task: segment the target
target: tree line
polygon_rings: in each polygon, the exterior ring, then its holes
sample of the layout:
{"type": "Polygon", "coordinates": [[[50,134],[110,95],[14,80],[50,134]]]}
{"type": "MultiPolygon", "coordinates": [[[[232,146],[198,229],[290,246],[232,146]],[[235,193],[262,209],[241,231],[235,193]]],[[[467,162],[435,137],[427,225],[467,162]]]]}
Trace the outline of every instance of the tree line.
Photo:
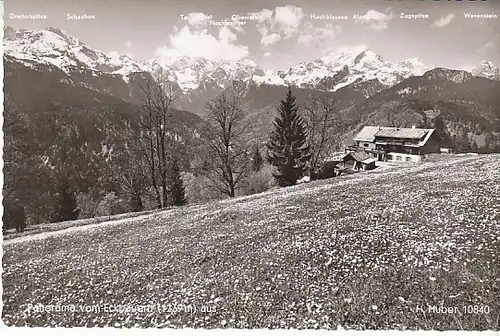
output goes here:
{"type": "MultiPolygon", "coordinates": [[[[229,87],[206,103],[206,117],[197,130],[190,130],[192,137],[182,137],[174,128],[176,116],[174,107],[178,96],[177,88],[162,77],[155,81],[150,81],[142,87],[142,106],[134,117],[124,121],[122,126],[108,125],[117,145],[108,150],[108,156],[94,165],[85,162],[85,158],[67,154],[64,147],[55,155],[51,166],[45,170],[47,184],[54,183],[54,189],[47,195],[49,216],[35,219],[26,202],[9,188],[4,189],[4,223],[20,232],[24,230],[29,216],[32,223],[48,221],[56,222],[127,212],[134,212],[155,208],[160,209],[226,197],[233,197],[261,192],[275,186],[290,186],[306,175],[316,178],[322,161],[337,139],[339,125],[333,95],[325,90],[309,97],[303,105],[299,107],[290,87],[286,92],[278,107],[274,127],[267,142],[259,144],[251,133],[247,118],[248,114],[237,93],[229,87]],[[79,165],[69,169],[77,160],[79,165]]],[[[29,179],[37,179],[35,171],[32,176],[23,182],[13,173],[6,174],[14,179],[9,185],[16,184],[18,190],[29,189],[29,179]]],[[[7,156],[6,165],[14,167],[18,161],[13,147],[7,156]]],[[[7,131],[14,147],[24,142],[15,140],[16,133],[7,131]]],[[[76,139],[78,135],[68,127],[66,137],[76,139]]]]}

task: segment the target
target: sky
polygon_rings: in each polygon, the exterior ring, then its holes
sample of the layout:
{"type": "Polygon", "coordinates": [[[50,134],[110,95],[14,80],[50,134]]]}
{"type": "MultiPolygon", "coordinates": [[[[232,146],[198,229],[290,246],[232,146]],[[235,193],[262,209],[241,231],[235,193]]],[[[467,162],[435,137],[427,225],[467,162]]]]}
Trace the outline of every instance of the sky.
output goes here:
{"type": "Polygon", "coordinates": [[[391,62],[417,57],[429,65],[457,68],[471,69],[483,60],[488,60],[500,67],[500,0],[475,1],[441,0],[292,0],[286,1],[256,0],[33,0],[4,0],[4,24],[17,29],[33,29],[37,30],[53,27],[60,28],[93,48],[107,52],[117,52],[141,61],[164,55],[186,55],[228,60],[251,59],[265,69],[284,69],[304,61],[312,61],[341,48],[354,49],[367,47],[391,62]],[[497,18],[465,18],[464,13],[477,14],[491,14],[497,18]],[[45,15],[46,19],[23,19],[12,15],[45,15]],[[91,19],[67,19],[70,15],[85,15],[91,19]],[[323,14],[331,17],[319,17],[323,14]]]}

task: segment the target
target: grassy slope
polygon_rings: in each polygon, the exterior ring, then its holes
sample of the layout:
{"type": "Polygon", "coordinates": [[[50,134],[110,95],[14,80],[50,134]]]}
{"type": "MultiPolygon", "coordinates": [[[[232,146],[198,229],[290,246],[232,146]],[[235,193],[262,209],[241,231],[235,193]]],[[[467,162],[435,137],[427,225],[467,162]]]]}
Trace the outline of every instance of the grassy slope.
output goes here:
{"type": "Polygon", "coordinates": [[[277,190],[263,194],[198,206],[185,207],[157,214],[153,220],[134,220],[118,226],[101,226],[73,234],[5,246],[3,284],[3,319],[7,325],[73,325],[227,327],[280,327],[335,328],[339,325],[352,328],[497,329],[499,325],[500,276],[498,259],[500,250],[500,155],[459,157],[404,168],[369,172],[277,190]],[[27,303],[99,305],[100,312],[51,313],[27,312],[27,303]],[[177,311],[112,313],[103,311],[105,304],[140,305],[157,304],[176,307],[177,311]],[[457,306],[460,311],[464,305],[489,306],[489,314],[435,314],[427,312],[427,305],[457,306]],[[216,309],[213,313],[201,312],[202,306],[216,309]],[[196,307],[196,312],[187,312],[190,307],[196,307]]]}
{"type": "Polygon", "coordinates": [[[38,234],[48,232],[60,231],[66,229],[83,226],[97,224],[105,224],[106,222],[129,218],[133,218],[155,212],[156,210],[149,210],[140,212],[120,214],[83,219],[71,221],[38,224],[27,226],[25,232],[16,232],[15,228],[6,230],[8,232],[3,237],[4,241],[8,241],[12,239],[16,239],[20,237],[24,237],[38,234]]]}

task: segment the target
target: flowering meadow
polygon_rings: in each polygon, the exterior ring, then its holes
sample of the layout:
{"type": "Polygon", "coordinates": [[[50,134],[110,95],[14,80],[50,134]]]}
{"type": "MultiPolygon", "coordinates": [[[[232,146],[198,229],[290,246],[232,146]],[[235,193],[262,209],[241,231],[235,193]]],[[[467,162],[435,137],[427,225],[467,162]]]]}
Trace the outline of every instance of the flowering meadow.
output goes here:
{"type": "Polygon", "coordinates": [[[93,326],[138,327],[374,329],[500,329],[500,154],[448,158],[402,167],[393,167],[307,183],[240,198],[161,211],[146,218],[137,217],[116,225],[103,224],[40,239],[12,241],[4,245],[3,270],[3,321],[9,326],[93,326]],[[446,313],[432,307],[447,307],[446,313]],[[73,307],[65,311],[61,307],[73,307]]]}

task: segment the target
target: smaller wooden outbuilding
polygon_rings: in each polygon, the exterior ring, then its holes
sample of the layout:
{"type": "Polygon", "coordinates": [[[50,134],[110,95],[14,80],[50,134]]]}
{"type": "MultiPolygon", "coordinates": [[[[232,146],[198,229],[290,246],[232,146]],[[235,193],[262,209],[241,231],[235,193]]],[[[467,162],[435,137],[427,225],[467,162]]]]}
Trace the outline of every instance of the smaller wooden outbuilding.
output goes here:
{"type": "Polygon", "coordinates": [[[370,170],[375,169],[375,165],[376,159],[372,157],[369,153],[365,152],[357,151],[359,152],[352,152],[345,154],[342,159],[341,168],[349,168],[355,170],[370,170]]]}
{"type": "Polygon", "coordinates": [[[370,156],[370,154],[363,151],[352,151],[354,152],[342,153],[337,153],[333,156],[331,156],[321,164],[321,166],[315,174],[315,179],[325,179],[345,174],[349,174],[367,170],[371,170],[376,168],[376,159],[370,156]]]}

